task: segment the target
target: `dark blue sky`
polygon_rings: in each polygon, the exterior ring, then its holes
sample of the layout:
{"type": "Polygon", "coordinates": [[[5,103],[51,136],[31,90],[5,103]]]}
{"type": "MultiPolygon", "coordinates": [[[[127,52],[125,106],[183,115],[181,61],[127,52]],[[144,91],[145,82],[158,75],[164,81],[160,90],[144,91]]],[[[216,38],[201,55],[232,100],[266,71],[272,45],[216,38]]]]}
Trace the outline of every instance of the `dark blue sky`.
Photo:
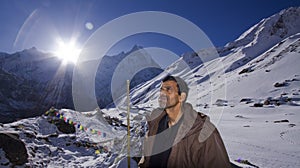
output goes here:
{"type": "MultiPolygon", "coordinates": [[[[239,37],[242,33],[261,20],[274,14],[285,8],[293,6],[300,6],[300,0],[235,0],[220,1],[214,0],[203,1],[193,0],[111,0],[53,0],[0,0],[0,20],[1,24],[0,29],[0,52],[6,52],[11,53],[35,46],[37,49],[47,52],[53,52],[57,47],[56,40],[60,39],[67,42],[74,38],[77,42],[77,44],[80,48],[90,36],[102,25],[120,16],[134,12],[145,11],[161,11],[175,14],[185,18],[192,22],[202,29],[210,39],[215,46],[223,46],[239,37]],[[94,27],[88,27],[86,23],[91,23],[94,27]]],[[[112,54],[130,50],[135,43],[145,47],[158,47],[165,48],[179,54],[186,52],[190,49],[182,43],[172,37],[151,33],[140,34],[121,40],[111,51],[112,54]]]]}

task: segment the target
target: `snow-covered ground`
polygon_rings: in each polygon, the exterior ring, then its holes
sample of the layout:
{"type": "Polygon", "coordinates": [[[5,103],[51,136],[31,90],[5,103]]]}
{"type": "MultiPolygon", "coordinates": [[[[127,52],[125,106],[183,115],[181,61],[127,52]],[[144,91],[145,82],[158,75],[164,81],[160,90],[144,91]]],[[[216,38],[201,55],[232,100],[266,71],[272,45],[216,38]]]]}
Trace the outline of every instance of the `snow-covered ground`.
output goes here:
{"type": "Polygon", "coordinates": [[[239,104],[234,107],[225,107],[222,118],[218,125],[220,131],[226,146],[229,156],[231,160],[246,159],[253,164],[259,167],[300,167],[300,131],[299,127],[300,121],[299,107],[294,106],[284,105],[277,107],[250,107],[244,104],[239,104]]]}

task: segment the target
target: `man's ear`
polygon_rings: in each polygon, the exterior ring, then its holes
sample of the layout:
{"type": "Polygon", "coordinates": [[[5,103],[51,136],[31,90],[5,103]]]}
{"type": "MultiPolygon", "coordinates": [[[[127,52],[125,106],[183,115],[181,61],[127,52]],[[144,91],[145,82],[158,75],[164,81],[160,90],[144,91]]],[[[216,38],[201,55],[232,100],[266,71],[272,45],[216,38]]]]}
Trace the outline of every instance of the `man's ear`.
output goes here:
{"type": "Polygon", "coordinates": [[[183,102],[186,100],[186,93],[184,92],[182,92],[180,96],[180,100],[178,101],[183,102]]]}

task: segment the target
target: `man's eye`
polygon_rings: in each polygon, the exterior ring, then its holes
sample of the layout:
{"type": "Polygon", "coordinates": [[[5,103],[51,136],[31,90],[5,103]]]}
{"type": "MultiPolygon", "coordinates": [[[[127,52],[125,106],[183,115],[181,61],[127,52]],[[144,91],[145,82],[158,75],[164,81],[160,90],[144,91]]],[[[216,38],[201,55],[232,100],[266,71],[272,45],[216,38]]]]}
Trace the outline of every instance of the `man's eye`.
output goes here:
{"type": "Polygon", "coordinates": [[[165,90],[169,93],[172,93],[173,89],[171,87],[167,87],[165,90]]]}
{"type": "Polygon", "coordinates": [[[160,88],[161,91],[170,91],[172,89],[170,88],[166,87],[164,88],[160,88]]]}
{"type": "Polygon", "coordinates": [[[172,87],[164,87],[160,88],[160,91],[165,91],[169,93],[172,93],[173,91],[172,87]]]}

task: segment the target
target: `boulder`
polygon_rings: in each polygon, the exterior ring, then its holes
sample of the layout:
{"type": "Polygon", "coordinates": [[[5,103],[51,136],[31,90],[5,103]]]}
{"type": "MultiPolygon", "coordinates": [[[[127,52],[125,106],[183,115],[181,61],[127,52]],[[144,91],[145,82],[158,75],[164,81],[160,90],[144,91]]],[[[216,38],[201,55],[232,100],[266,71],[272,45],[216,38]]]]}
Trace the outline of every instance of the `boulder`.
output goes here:
{"type": "Polygon", "coordinates": [[[11,165],[23,165],[28,162],[28,157],[27,150],[24,143],[19,138],[18,134],[8,133],[0,133],[0,148],[2,148],[5,153],[6,158],[13,164],[11,165]]]}
{"type": "Polygon", "coordinates": [[[72,134],[76,132],[76,130],[73,124],[72,126],[71,124],[65,122],[64,120],[58,119],[59,120],[55,120],[54,123],[57,127],[59,131],[60,131],[66,134],[72,134]]]}

